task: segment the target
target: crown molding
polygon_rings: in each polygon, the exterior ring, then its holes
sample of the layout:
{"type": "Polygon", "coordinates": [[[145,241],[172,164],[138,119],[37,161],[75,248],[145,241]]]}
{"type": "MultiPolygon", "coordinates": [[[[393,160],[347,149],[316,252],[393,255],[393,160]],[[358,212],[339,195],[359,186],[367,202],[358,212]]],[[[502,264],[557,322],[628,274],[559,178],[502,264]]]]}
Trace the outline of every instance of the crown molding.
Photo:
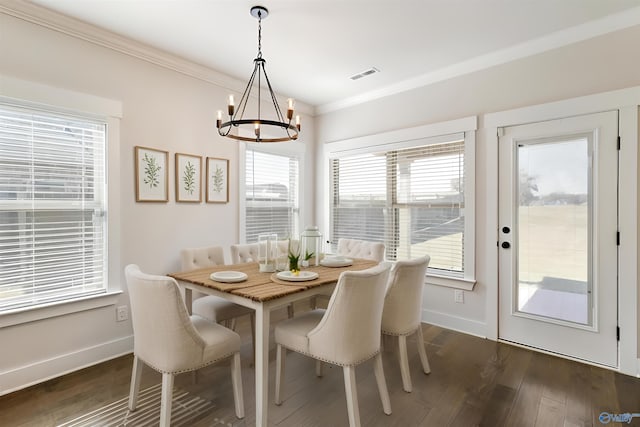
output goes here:
{"type": "Polygon", "coordinates": [[[418,88],[520,59],[572,44],[609,33],[640,25],[640,6],[639,6],[579,25],[555,32],[548,35],[480,56],[409,79],[374,90],[334,102],[316,106],[316,114],[320,115],[335,111],[418,88]]]}
{"type": "MultiPolygon", "coordinates": [[[[244,91],[246,83],[230,76],[164,51],[119,35],[74,18],[53,11],[22,0],[0,0],[0,12],[7,15],[74,37],[136,58],[206,82],[240,94],[244,91]]],[[[314,107],[298,101],[295,106],[302,113],[309,115],[315,115],[314,107]]],[[[288,97],[279,95],[281,102],[288,97]]]]}

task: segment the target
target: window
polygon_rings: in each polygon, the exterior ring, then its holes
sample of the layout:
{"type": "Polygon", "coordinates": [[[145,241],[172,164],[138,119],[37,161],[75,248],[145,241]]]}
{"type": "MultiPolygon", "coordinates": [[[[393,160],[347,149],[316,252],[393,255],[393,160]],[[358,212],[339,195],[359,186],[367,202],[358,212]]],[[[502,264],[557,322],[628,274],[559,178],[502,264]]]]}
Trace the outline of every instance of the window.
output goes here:
{"type": "Polygon", "coordinates": [[[51,112],[0,104],[0,312],[43,305],[106,293],[107,254],[106,249],[106,204],[105,185],[106,122],[51,112]]]}
{"type": "Polygon", "coordinates": [[[414,136],[428,130],[428,126],[403,131],[402,135],[398,132],[328,144],[329,192],[329,219],[328,224],[329,238],[334,250],[340,237],[382,242],[386,245],[385,259],[392,261],[410,259],[425,255],[431,256],[428,274],[456,280],[474,281],[473,240],[473,177],[469,178],[469,173],[473,171],[473,152],[474,132],[461,132],[418,139],[414,136]]]}
{"type": "Polygon", "coordinates": [[[258,235],[268,233],[276,233],[279,238],[286,238],[290,236],[299,234],[299,218],[300,214],[299,199],[299,178],[300,160],[297,155],[264,152],[247,145],[245,152],[245,209],[244,242],[258,242],[258,235]]]}

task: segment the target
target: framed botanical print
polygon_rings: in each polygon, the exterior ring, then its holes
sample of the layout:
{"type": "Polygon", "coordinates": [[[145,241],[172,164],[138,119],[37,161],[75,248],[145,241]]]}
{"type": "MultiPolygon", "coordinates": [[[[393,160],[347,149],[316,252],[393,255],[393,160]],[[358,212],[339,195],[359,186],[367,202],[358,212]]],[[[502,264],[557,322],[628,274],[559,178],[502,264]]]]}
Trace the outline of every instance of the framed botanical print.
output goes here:
{"type": "Polygon", "coordinates": [[[228,184],[229,171],[228,167],[229,163],[229,159],[224,159],[207,157],[206,174],[206,202],[211,203],[228,203],[229,199],[229,182],[228,184]]]}
{"type": "Polygon", "coordinates": [[[202,157],[188,154],[175,153],[175,189],[177,202],[185,202],[200,203],[202,200],[201,184],[202,180],[202,157]]]}
{"type": "Polygon", "coordinates": [[[168,202],[168,152],[151,148],[135,146],[135,170],[136,202],[168,202]]]}

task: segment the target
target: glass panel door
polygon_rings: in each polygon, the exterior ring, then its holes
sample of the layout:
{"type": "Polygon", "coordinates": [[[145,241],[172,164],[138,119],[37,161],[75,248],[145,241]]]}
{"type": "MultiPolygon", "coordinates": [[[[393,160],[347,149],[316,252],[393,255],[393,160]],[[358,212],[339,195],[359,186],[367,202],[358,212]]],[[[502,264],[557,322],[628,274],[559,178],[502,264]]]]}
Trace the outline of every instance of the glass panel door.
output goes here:
{"type": "Polygon", "coordinates": [[[576,137],[553,140],[531,141],[518,144],[516,157],[518,166],[517,236],[517,311],[531,315],[592,326],[591,271],[590,237],[591,233],[591,199],[589,195],[591,180],[590,156],[592,145],[588,135],[576,137]]]}

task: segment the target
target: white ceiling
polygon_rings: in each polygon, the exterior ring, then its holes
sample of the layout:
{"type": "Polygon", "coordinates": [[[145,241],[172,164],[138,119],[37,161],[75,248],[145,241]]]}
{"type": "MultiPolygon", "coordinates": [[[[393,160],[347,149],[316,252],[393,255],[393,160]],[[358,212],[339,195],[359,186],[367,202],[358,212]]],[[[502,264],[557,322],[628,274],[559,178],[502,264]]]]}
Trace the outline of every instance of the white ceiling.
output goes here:
{"type": "Polygon", "coordinates": [[[275,91],[293,97],[325,111],[472,71],[640,23],[640,0],[270,0],[30,0],[34,3],[195,62],[246,82],[253,68],[252,61],[257,52],[257,21],[249,13],[251,6],[261,5],[269,8],[269,15],[262,23],[262,46],[268,74],[275,91]],[[377,67],[381,72],[356,81],[348,77],[371,67],[377,67]]]}

